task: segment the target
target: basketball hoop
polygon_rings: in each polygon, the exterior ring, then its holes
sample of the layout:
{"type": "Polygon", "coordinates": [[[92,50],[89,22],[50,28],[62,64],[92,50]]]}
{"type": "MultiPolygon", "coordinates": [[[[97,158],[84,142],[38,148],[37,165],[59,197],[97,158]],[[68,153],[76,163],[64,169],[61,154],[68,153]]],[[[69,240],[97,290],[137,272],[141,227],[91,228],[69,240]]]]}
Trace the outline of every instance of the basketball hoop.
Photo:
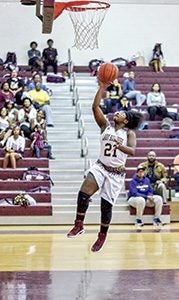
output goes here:
{"type": "Polygon", "coordinates": [[[99,30],[105,17],[107,11],[110,6],[111,5],[105,2],[95,1],[90,1],[72,1],[64,3],[60,2],[56,2],[55,5],[54,15],[54,19],[58,17],[62,12],[63,10],[67,10],[68,12],[74,28],[74,32],[75,36],[74,43],[73,47],[75,47],[80,50],[89,48],[93,50],[94,48],[98,48],[98,38],[99,30]]]}

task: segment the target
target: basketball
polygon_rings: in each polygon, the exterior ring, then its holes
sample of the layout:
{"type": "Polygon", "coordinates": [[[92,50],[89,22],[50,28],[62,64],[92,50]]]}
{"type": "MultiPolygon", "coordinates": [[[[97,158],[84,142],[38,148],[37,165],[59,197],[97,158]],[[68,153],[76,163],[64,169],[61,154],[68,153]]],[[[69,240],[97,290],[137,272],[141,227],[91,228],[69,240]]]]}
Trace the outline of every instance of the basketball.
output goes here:
{"type": "Polygon", "coordinates": [[[115,64],[111,63],[105,63],[101,65],[98,70],[98,76],[99,80],[105,84],[109,84],[114,81],[114,80],[118,78],[119,74],[119,70],[117,66],[115,64]]]}

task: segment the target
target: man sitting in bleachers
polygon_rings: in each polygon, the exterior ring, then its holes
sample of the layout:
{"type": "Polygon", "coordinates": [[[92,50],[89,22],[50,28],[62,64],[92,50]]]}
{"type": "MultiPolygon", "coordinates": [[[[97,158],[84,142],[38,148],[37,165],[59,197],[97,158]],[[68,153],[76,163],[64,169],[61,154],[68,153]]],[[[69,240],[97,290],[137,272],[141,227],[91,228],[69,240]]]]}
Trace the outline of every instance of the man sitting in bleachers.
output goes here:
{"type": "Polygon", "coordinates": [[[154,191],[154,193],[160,195],[163,199],[163,203],[167,203],[167,195],[168,197],[167,189],[166,185],[168,181],[168,176],[167,171],[164,165],[158,161],[157,161],[156,157],[156,153],[154,151],[150,150],[148,153],[147,157],[147,161],[141,163],[141,166],[144,167],[145,171],[145,174],[149,179],[152,185],[152,187],[154,191]]]}
{"type": "Polygon", "coordinates": [[[128,201],[129,205],[136,208],[136,218],[135,225],[139,228],[144,225],[142,221],[142,216],[144,212],[145,206],[151,207],[155,207],[155,214],[153,220],[153,224],[158,226],[162,224],[160,217],[162,210],[163,201],[161,196],[153,194],[153,190],[150,181],[145,174],[145,168],[141,165],[137,166],[137,170],[130,183],[129,190],[129,197],[128,201]]]}

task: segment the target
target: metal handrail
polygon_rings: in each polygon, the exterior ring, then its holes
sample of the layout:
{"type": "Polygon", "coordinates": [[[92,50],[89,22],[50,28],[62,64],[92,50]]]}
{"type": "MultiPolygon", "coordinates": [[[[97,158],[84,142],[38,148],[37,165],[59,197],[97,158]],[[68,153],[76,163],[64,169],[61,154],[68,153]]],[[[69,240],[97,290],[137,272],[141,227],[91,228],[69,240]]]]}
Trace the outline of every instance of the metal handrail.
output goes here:
{"type": "Polygon", "coordinates": [[[72,102],[72,104],[74,107],[79,100],[78,90],[77,87],[73,89],[72,102]]]}
{"type": "Polygon", "coordinates": [[[76,77],[74,72],[72,72],[70,76],[70,92],[74,92],[76,83],[76,77]]]}
{"type": "Polygon", "coordinates": [[[78,100],[76,103],[75,110],[75,120],[76,122],[79,121],[79,120],[81,116],[81,104],[78,100]]]}
{"type": "Polygon", "coordinates": [[[88,139],[83,133],[81,140],[81,157],[84,157],[84,176],[85,178],[85,173],[88,168],[89,170],[89,168],[91,164],[91,160],[88,159],[88,139]]]}
{"type": "Polygon", "coordinates": [[[84,134],[85,129],[84,125],[84,121],[81,116],[78,121],[78,133],[77,137],[79,138],[83,138],[82,137],[84,134]]]}

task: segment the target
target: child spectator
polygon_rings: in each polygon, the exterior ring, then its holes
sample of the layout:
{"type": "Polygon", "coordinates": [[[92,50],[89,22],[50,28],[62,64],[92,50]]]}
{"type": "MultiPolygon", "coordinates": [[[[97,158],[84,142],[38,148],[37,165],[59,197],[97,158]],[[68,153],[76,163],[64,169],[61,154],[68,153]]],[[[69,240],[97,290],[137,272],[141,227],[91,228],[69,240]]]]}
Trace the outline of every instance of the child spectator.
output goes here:
{"type": "Polygon", "coordinates": [[[48,144],[48,142],[45,138],[47,137],[44,137],[44,131],[39,124],[34,127],[34,131],[31,136],[32,138],[31,148],[34,152],[36,157],[39,158],[40,158],[41,154],[41,150],[46,149],[47,149],[48,153],[47,152],[47,157],[50,159],[55,159],[52,155],[52,148],[50,144],[48,144]]]}

